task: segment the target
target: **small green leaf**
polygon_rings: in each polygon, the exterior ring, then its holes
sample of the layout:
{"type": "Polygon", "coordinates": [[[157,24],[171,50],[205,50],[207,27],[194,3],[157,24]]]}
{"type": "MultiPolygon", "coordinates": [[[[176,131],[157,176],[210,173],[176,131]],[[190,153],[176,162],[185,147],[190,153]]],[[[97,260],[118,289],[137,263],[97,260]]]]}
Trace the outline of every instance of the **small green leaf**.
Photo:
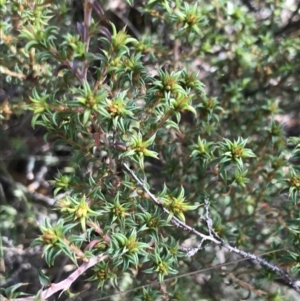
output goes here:
{"type": "Polygon", "coordinates": [[[40,270],[39,269],[38,274],[39,280],[42,286],[46,286],[50,285],[51,282],[48,276],[47,276],[40,270]]]}

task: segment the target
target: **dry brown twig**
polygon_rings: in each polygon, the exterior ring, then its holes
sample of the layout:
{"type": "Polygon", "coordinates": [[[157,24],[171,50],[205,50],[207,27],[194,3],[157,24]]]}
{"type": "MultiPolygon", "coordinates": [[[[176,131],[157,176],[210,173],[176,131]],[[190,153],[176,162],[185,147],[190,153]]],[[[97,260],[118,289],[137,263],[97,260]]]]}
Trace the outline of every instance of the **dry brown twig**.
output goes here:
{"type": "MultiPolygon", "coordinates": [[[[45,300],[54,294],[59,291],[64,291],[68,290],[74,281],[88,269],[107,258],[109,256],[105,255],[100,255],[89,259],[89,261],[84,263],[77,269],[67,278],[59,283],[55,283],[51,284],[49,288],[43,291],[40,295],[40,300],[45,300]]],[[[12,299],[15,301],[34,301],[36,297],[34,296],[32,297],[20,298],[12,299]]],[[[10,299],[4,299],[4,301],[8,301],[10,299]]]]}
{"type": "Polygon", "coordinates": [[[21,73],[19,73],[12,71],[5,67],[1,66],[0,67],[0,73],[5,74],[9,76],[14,77],[21,79],[26,79],[26,75],[21,73]]]}

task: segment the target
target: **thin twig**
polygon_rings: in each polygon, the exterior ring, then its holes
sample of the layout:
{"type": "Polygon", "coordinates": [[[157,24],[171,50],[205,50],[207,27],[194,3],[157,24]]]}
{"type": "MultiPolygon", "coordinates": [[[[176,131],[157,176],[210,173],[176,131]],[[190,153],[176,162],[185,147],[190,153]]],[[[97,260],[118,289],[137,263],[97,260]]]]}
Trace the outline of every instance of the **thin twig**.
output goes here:
{"type": "MultiPolygon", "coordinates": [[[[204,240],[209,240],[217,245],[222,246],[231,252],[235,253],[245,258],[258,262],[260,265],[265,267],[272,271],[282,278],[289,287],[294,289],[296,292],[300,293],[300,286],[295,279],[292,278],[287,272],[280,268],[272,264],[260,257],[256,255],[239,249],[228,244],[222,239],[218,235],[213,228],[212,221],[209,215],[209,201],[205,200],[206,211],[206,215],[209,220],[205,221],[209,229],[210,235],[208,236],[202,233],[187,225],[176,217],[172,217],[171,222],[177,227],[182,229],[193,233],[198,236],[201,240],[201,246],[204,240]]],[[[125,162],[123,166],[136,181],[141,188],[147,193],[152,201],[163,210],[164,213],[170,215],[170,213],[156,197],[150,192],[146,186],[146,184],[142,182],[128,166],[125,162]]]]}
{"type": "MultiPolygon", "coordinates": [[[[45,300],[51,296],[55,293],[59,291],[65,291],[69,289],[72,283],[82,274],[88,269],[100,262],[104,260],[107,256],[108,255],[100,255],[89,259],[89,261],[84,263],[77,269],[67,278],[64,280],[58,283],[54,283],[50,285],[50,287],[42,292],[39,300],[45,300]]],[[[15,301],[34,301],[36,297],[29,297],[25,298],[21,298],[13,299],[15,301]]]]}
{"type": "Polygon", "coordinates": [[[26,75],[21,73],[19,73],[12,71],[7,68],[3,66],[0,66],[0,72],[9,76],[14,77],[21,79],[26,79],[26,75]]]}
{"type": "MultiPolygon", "coordinates": [[[[83,26],[84,30],[83,42],[85,43],[85,53],[88,53],[90,41],[90,34],[89,27],[90,29],[91,19],[92,13],[94,0],[84,0],[84,22],[83,26]]],[[[83,63],[82,70],[82,78],[86,80],[87,78],[88,65],[89,63],[87,58],[86,58],[83,63]]]]}
{"type": "MultiPolygon", "coordinates": [[[[206,272],[211,270],[215,270],[220,268],[248,260],[244,258],[240,258],[242,259],[235,260],[228,262],[217,264],[217,265],[202,269],[191,272],[183,273],[184,274],[174,276],[164,280],[164,282],[168,282],[172,281],[177,280],[180,278],[185,278],[183,277],[191,276],[206,272]]],[[[153,281],[153,282],[124,291],[121,291],[110,295],[95,299],[92,301],[98,301],[108,299],[115,296],[124,295],[134,291],[159,284],[159,281],[153,281]]],[[[266,255],[284,250],[286,250],[283,248],[281,249],[275,250],[260,254],[260,256],[266,255]]]]}
{"type": "MultiPolygon", "coordinates": [[[[125,168],[131,175],[136,181],[142,189],[146,192],[153,202],[163,210],[163,212],[167,214],[167,215],[171,215],[169,210],[164,207],[160,200],[155,197],[147,188],[146,186],[135,174],[128,166],[126,163],[122,163],[125,168]]],[[[211,241],[218,245],[222,244],[216,239],[214,237],[208,236],[187,225],[179,219],[173,216],[171,219],[171,221],[176,227],[181,228],[188,231],[193,233],[202,239],[211,241]]]]}

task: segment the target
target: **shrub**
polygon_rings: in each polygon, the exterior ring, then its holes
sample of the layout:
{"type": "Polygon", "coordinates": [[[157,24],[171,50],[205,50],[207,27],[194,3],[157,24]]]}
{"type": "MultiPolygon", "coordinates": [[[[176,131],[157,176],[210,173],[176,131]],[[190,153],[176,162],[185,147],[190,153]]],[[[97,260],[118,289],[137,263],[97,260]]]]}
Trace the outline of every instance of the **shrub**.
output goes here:
{"type": "MultiPolygon", "coordinates": [[[[300,181],[298,163],[300,139],[296,137],[287,138],[281,119],[298,108],[290,99],[296,99],[299,86],[297,79],[299,43],[293,36],[299,5],[293,13],[284,8],[285,1],[266,1],[258,6],[246,1],[149,1],[121,3],[124,11],[109,11],[108,6],[92,0],[84,1],[82,9],[83,18],[75,23],[68,2],[39,0],[35,2],[2,1],[1,12],[4,17],[1,26],[3,60],[1,68],[9,85],[21,85],[23,95],[16,98],[16,103],[5,101],[2,105],[3,124],[9,123],[13,114],[32,112],[32,126],[46,129],[45,138],[53,148],[69,148],[72,156],[65,168],[59,171],[52,180],[56,214],[49,214],[40,224],[40,235],[30,245],[43,247],[43,255],[47,265],[61,268],[60,260],[73,263],[74,274],[64,273],[65,280],[34,292],[43,300],[62,290],[74,296],[69,289],[75,280],[86,271],[87,285],[81,285],[79,291],[93,287],[84,297],[90,299],[109,297],[118,290],[130,290],[124,300],[181,300],[189,295],[194,299],[213,300],[246,298],[258,300],[283,300],[287,286],[299,293],[299,236],[298,221],[300,213],[298,206],[300,181]],[[111,12],[120,18],[112,23],[111,12]],[[188,279],[197,272],[193,282],[188,279]],[[120,25],[124,19],[127,26],[120,25]]],[[[18,297],[19,283],[3,292],[5,298],[18,297]]],[[[50,271],[38,275],[43,286],[50,284],[50,271]]],[[[34,211],[33,226],[38,217],[36,204],[31,200],[27,203],[34,211]]],[[[4,236],[8,235],[8,226],[3,226],[4,236]]],[[[12,208],[6,203],[1,210],[12,208]]],[[[34,300],[30,297],[18,300],[34,300]]]]}

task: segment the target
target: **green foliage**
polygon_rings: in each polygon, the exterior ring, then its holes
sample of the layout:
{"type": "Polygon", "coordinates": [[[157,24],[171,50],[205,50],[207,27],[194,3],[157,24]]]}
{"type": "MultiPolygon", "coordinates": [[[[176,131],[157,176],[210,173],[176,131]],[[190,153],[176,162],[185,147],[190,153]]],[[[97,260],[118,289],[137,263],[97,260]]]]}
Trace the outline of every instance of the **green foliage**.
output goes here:
{"type": "MultiPolygon", "coordinates": [[[[129,33],[130,27],[121,27],[109,20],[106,9],[97,1],[84,1],[84,22],[71,21],[67,2],[38,0],[31,4],[10,0],[0,6],[1,14],[19,20],[18,25],[1,22],[2,53],[11,63],[1,60],[1,67],[7,74],[6,81],[24,85],[27,96],[18,103],[19,108],[32,112],[32,126],[46,129],[46,141],[71,148],[72,157],[68,163],[73,172],[59,171],[52,180],[57,219],[46,219],[40,227],[41,235],[33,241],[32,246],[42,246],[44,258],[49,266],[58,265],[57,256],[65,254],[77,267],[104,253],[108,257],[90,269],[88,281],[102,289],[101,296],[109,295],[124,282],[128,273],[131,283],[125,288],[141,286],[157,280],[160,290],[148,287],[136,292],[135,300],[181,300],[187,297],[184,279],[175,285],[166,280],[171,277],[234,259],[226,249],[216,250],[227,243],[252,254],[276,253],[265,258],[277,266],[284,266],[292,277],[299,277],[299,212],[300,173],[299,166],[300,140],[297,136],[287,139],[282,123],[278,120],[282,113],[291,113],[298,107],[289,99],[296,99],[299,91],[298,75],[300,42],[286,31],[282,19],[284,1],[260,3],[258,9],[252,10],[238,1],[143,1],[139,4],[128,0],[149,22],[136,37],[129,33]],[[184,230],[179,221],[213,240],[209,243],[184,230]],[[124,168],[125,162],[143,183],[143,188],[124,168]],[[157,196],[156,204],[149,192],[157,196]],[[268,13],[263,19],[259,11],[268,13]]],[[[224,274],[244,291],[249,290],[253,295],[252,300],[264,296],[269,300],[279,300],[286,292],[277,292],[269,283],[276,283],[275,270],[244,268],[242,263],[224,274]]],[[[198,287],[191,287],[191,299],[213,300],[225,296],[224,281],[211,271],[212,279],[200,281],[198,287]],[[201,281],[217,288],[212,298],[201,281]]],[[[14,105],[5,103],[0,109],[2,120],[11,118],[8,109],[15,110],[14,105]]],[[[16,213],[5,206],[0,206],[8,217],[16,213]]]]}

